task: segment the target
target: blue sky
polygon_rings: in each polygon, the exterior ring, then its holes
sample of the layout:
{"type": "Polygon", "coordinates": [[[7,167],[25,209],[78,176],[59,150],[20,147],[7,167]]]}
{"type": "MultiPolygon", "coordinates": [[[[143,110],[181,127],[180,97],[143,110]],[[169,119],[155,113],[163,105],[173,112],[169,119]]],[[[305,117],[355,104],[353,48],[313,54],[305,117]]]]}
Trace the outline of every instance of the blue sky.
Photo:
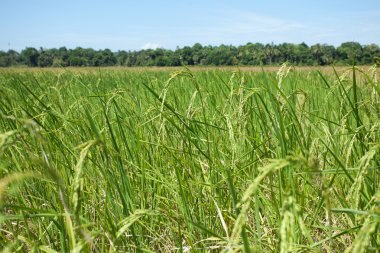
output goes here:
{"type": "Polygon", "coordinates": [[[285,1],[273,0],[252,0],[248,1],[238,0],[201,0],[185,1],[163,0],[159,1],[83,0],[2,0],[0,4],[0,50],[8,50],[10,44],[11,49],[20,50],[28,46],[50,48],[64,46],[71,48],[79,46],[100,49],[109,48],[113,50],[135,50],[159,47],[172,49],[200,42],[205,45],[216,45],[223,44],[242,45],[248,42],[275,43],[289,42],[294,43],[306,42],[307,44],[324,43],[336,45],[346,41],[356,41],[364,44],[375,43],[380,45],[380,0],[316,0],[312,1],[290,0],[285,1]]]}

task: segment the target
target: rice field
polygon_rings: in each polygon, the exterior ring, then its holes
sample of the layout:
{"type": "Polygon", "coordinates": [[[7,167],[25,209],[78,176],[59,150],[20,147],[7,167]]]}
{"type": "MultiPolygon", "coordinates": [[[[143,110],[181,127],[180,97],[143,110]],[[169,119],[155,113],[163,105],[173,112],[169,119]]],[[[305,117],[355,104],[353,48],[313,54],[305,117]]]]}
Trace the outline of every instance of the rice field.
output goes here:
{"type": "Polygon", "coordinates": [[[3,252],[301,252],[379,252],[380,248],[380,151],[380,85],[376,68],[349,67],[337,70],[295,69],[285,64],[280,68],[259,71],[232,69],[142,69],[133,72],[126,69],[49,70],[1,69],[0,76],[0,248],[3,252]]]}

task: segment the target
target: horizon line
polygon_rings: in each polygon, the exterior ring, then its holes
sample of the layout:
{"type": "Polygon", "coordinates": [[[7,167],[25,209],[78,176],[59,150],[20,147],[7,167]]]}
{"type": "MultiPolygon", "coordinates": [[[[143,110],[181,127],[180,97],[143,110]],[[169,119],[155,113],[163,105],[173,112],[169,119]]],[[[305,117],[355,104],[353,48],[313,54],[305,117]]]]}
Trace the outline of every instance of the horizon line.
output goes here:
{"type": "Polygon", "coordinates": [[[141,51],[163,49],[161,50],[173,51],[189,47],[189,48],[193,47],[198,44],[202,46],[202,48],[207,47],[219,47],[223,46],[232,47],[236,47],[246,46],[251,44],[255,45],[259,44],[265,46],[279,46],[285,44],[296,45],[300,45],[304,44],[308,47],[319,45],[324,46],[332,46],[336,48],[346,43],[356,43],[363,47],[371,45],[376,45],[380,47],[380,44],[374,42],[370,43],[361,43],[353,40],[343,42],[338,45],[330,44],[326,42],[320,42],[311,44],[304,42],[297,43],[289,42],[274,43],[274,42],[267,43],[261,42],[248,42],[244,44],[239,44],[237,45],[232,43],[230,44],[224,44],[224,43],[216,45],[214,44],[204,44],[196,42],[192,45],[187,45],[181,46],[177,45],[174,49],[170,48],[165,48],[158,44],[154,44],[149,42],[139,49],[111,49],[107,47],[103,48],[91,47],[81,46],[79,45],[74,47],[66,46],[51,47],[35,46],[26,46],[22,49],[13,49],[10,47],[10,43],[8,43],[9,49],[0,49],[1,52],[13,51],[20,52],[24,50],[29,48],[33,48],[37,50],[45,50],[66,48],[67,50],[84,49],[92,49],[96,51],[105,50],[109,50],[112,52],[119,52],[123,51],[130,52],[137,52],[141,51]],[[145,47],[148,43],[151,47],[145,47]]]}

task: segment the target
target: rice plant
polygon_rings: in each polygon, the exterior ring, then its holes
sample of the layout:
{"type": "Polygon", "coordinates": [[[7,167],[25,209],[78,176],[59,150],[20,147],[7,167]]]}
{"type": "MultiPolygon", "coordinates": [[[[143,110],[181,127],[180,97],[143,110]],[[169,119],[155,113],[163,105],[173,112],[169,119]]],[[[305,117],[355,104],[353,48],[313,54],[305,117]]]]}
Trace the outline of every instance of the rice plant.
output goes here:
{"type": "Polygon", "coordinates": [[[226,69],[194,71],[190,69],[129,71],[125,69],[48,70],[42,71],[0,70],[0,247],[3,252],[278,252],[378,252],[380,248],[379,224],[380,218],[379,164],[380,160],[380,89],[376,67],[366,70],[353,66],[341,71],[320,72],[316,69],[300,71],[284,64],[277,72],[255,72],[226,69]]]}

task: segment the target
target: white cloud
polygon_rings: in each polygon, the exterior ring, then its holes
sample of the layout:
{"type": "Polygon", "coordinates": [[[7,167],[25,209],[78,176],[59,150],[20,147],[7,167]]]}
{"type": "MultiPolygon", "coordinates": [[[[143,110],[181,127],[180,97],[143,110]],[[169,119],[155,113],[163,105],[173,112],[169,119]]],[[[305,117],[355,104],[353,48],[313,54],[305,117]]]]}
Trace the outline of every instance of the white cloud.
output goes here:
{"type": "Polygon", "coordinates": [[[245,34],[260,33],[264,34],[279,33],[283,32],[284,33],[291,31],[295,31],[301,29],[305,27],[304,25],[290,20],[283,19],[267,16],[252,12],[246,12],[240,11],[238,12],[232,12],[234,15],[225,27],[229,32],[234,33],[241,33],[245,34]]]}
{"type": "MultiPolygon", "coordinates": [[[[249,11],[231,10],[220,10],[217,14],[213,14],[214,18],[211,23],[200,25],[198,24],[193,27],[188,27],[179,31],[175,31],[178,38],[181,38],[181,42],[174,40],[180,46],[187,45],[191,45],[196,42],[200,42],[202,44],[210,44],[214,45],[223,44],[233,44],[237,45],[244,44],[248,42],[260,42],[267,43],[274,42],[276,43],[285,41],[290,42],[299,39],[299,35],[300,31],[308,34],[303,37],[309,38],[308,25],[292,19],[279,18],[249,11]]],[[[164,38],[161,42],[166,44],[166,40],[164,38]]]]}
{"type": "Polygon", "coordinates": [[[149,42],[145,44],[144,44],[141,49],[145,50],[148,49],[156,49],[162,46],[158,45],[160,44],[154,43],[149,42]]]}

